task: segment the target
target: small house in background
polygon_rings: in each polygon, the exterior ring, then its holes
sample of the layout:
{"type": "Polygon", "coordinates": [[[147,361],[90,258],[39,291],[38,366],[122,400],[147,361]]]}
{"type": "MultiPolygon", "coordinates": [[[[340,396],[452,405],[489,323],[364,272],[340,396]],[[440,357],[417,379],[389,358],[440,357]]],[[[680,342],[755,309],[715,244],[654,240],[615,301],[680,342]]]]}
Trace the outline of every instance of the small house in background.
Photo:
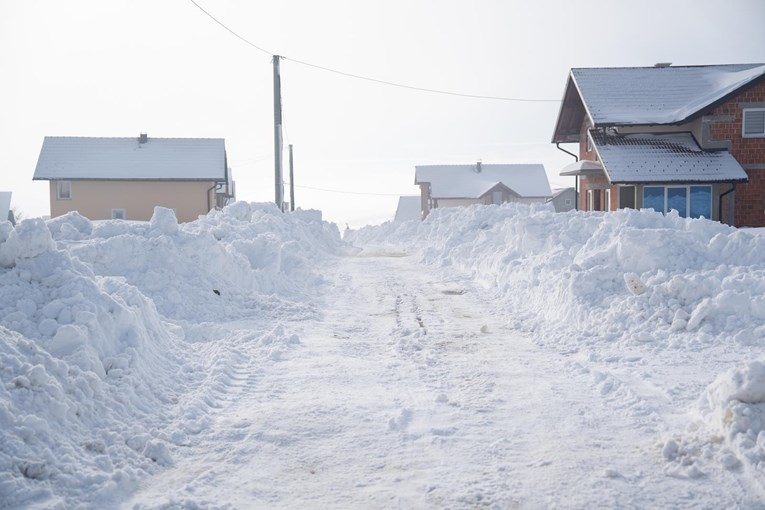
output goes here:
{"type": "Polygon", "coordinates": [[[540,164],[483,164],[479,162],[475,164],[459,165],[427,165],[415,167],[415,184],[420,186],[421,192],[420,200],[421,214],[423,219],[429,214],[430,210],[441,207],[465,206],[475,204],[501,204],[507,202],[532,203],[537,202],[546,202],[552,194],[544,166],[540,164]]]}
{"type": "Polygon", "coordinates": [[[673,209],[682,217],[705,217],[738,226],[765,226],[765,64],[678,66],[662,63],[652,67],[626,68],[583,68],[570,70],[552,141],[552,143],[579,143],[578,160],[564,168],[560,175],[575,176],[580,210],[609,211],[621,208],[649,208],[665,213],[673,209]]]}
{"type": "Polygon", "coordinates": [[[221,207],[235,199],[234,186],[227,163],[224,139],[206,138],[150,138],[144,134],[131,138],[60,137],[45,137],[33,179],[50,181],[50,212],[52,218],[74,210],[93,220],[113,219],[150,220],[155,206],[172,208],[180,222],[191,221],[217,207],[221,207]]]}
{"type": "Polygon", "coordinates": [[[15,226],[15,218],[13,212],[10,208],[12,196],[12,192],[0,191],[0,221],[9,221],[15,226]]]}
{"type": "Polygon", "coordinates": [[[399,222],[413,220],[421,220],[420,196],[414,196],[403,196],[399,197],[398,204],[394,219],[395,222],[399,222]]]}
{"type": "Polygon", "coordinates": [[[547,201],[553,204],[556,212],[567,212],[576,208],[577,193],[573,187],[569,187],[555,190],[553,190],[553,196],[547,201]]]}

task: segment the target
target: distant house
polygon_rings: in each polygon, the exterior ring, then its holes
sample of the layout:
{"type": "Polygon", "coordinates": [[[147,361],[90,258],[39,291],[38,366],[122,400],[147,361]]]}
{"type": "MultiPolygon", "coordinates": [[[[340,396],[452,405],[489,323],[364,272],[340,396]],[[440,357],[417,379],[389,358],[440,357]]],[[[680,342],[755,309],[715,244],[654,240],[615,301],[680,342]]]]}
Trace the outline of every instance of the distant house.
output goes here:
{"type": "Polygon", "coordinates": [[[427,165],[415,167],[415,184],[420,186],[421,193],[420,200],[421,214],[423,219],[428,215],[431,209],[476,204],[499,204],[507,202],[533,203],[547,201],[552,195],[544,166],[540,164],[483,164],[479,162],[475,164],[461,165],[427,165]]]}
{"type": "Polygon", "coordinates": [[[74,210],[93,220],[112,219],[147,220],[151,218],[155,205],[174,209],[179,222],[188,222],[234,199],[234,186],[227,163],[224,139],[153,138],[143,135],[130,138],[45,137],[33,179],[50,181],[50,210],[52,218],[74,210]]]}
{"type": "Polygon", "coordinates": [[[553,196],[547,201],[553,204],[556,212],[565,212],[576,209],[576,199],[577,195],[576,190],[572,187],[553,190],[553,196]]]}
{"type": "Polygon", "coordinates": [[[12,196],[12,192],[0,191],[0,221],[10,221],[12,225],[15,225],[15,217],[10,207],[12,196]]]}
{"type": "Polygon", "coordinates": [[[561,175],[575,176],[580,209],[609,211],[621,208],[652,208],[661,212],[675,210],[683,217],[704,217],[739,226],[765,226],[765,64],[718,65],[673,67],[667,63],[652,67],[634,68],[583,68],[570,70],[552,141],[552,143],[579,143],[578,160],[562,170],[561,175]]]}
{"type": "Polygon", "coordinates": [[[420,196],[401,196],[399,199],[397,209],[395,214],[394,221],[397,222],[421,219],[420,196]]]}

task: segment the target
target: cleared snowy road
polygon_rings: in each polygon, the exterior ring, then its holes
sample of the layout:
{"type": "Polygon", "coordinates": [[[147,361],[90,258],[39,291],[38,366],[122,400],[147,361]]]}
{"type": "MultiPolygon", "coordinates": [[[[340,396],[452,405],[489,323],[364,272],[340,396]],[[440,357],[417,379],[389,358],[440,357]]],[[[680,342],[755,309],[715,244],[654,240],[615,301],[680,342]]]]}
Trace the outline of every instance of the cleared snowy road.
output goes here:
{"type": "MultiPolygon", "coordinates": [[[[512,312],[494,308],[491,292],[441,271],[421,267],[413,258],[380,254],[343,258],[327,270],[326,294],[320,299],[321,319],[288,322],[269,336],[253,335],[256,323],[239,322],[210,332],[222,336],[216,350],[227,350],[230,364],[222,369],[214,391],[203,395],[216,409],[213,420],[183,448],[173,452],[175,465],[149,480],[123,507],[326,508],[596,508],[721,508],[747,504],[746,491],[733,480],[693,479],[668,477],[662,472],[661,443],[657,434],[663,419],[650,405],[640,414],[598,391],[591,372],[572,356],[542,349],[510,328],[512,312]]],[[[624,375],[622,390],[661,402],[661,392],[639,380],[631,390],[624,375]]]]}

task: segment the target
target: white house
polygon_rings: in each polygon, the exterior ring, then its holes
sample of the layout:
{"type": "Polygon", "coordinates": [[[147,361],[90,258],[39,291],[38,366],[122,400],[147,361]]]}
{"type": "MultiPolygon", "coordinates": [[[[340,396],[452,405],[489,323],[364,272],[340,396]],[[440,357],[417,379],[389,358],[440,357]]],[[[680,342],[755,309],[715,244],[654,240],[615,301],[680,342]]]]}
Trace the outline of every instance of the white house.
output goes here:
{"type": "Polygon", "coordinates": [[[506,202],[518,202],[522,203],[545,202],[553,196],[543,164],[485,164],[479,163],[464,165],[424,165],[415,167],[415,184],[419,185],[421,190],[420,202],[422,218],[425,218],[431,209],[476,204],[500,204],[506,202]]]}

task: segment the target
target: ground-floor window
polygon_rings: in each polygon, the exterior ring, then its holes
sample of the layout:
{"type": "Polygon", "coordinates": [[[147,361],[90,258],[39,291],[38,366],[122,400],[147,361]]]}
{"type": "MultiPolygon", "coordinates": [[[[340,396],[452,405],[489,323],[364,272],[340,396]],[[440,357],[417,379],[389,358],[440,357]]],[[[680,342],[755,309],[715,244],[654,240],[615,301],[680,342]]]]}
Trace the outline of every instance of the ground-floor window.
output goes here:
{"type": "Polygon", "coordinates": [[[587,211],[601,211],[601,189],[595,189],[593,190],[588,190],[586,195],[587,203],[587,211]]]}
{"type": "Polygon", "coordinates": [[[677,211],[680,216],[695,218],[704,217],[710,219],[712,215],[712,186],[644,186],[643,191],[643,208],[652,208],[656,211],[666,213],[671,210],[677,211]]]}
{"type": "Polygon", "coordinates": [[[627,208],[636,209],[636,186],[619,186],[618,191],[619,189],[619,208],[627,208]]]}

